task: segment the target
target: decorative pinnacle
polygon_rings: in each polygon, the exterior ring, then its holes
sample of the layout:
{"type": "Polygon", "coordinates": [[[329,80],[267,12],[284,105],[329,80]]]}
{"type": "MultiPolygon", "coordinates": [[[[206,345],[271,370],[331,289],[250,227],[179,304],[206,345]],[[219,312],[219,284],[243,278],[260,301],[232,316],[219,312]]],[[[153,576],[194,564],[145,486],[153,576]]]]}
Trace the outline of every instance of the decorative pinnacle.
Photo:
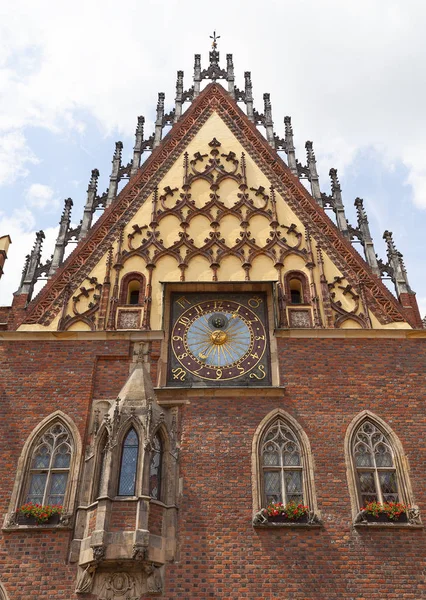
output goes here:
{"type": "Polygon", "coordinates": [[[136,130],[136,134],[142,134],[143,136],[144,129],[145,117],[143,116],[138,116],[137,126],[136,130]]]}
{"type": "Polygon", "coordinates": [[[305,146],[307,153],[307,159],[308,163],[311,162],[315,162],[315,154],[313,150],[313,142],[311,141],[306,141],[305,146]]]}
{"type": "Polygon", "coordinates": [[[291,123],[291,118],[290,116],[286,116],[284,117],[285,131],[286,135],[293,135],[293,131],[291,123]]]}
{"type": "Polygon", "coordinates": [[[231,54],[227,54],[226,56],[227,62],[227,66],[229,67],[233,67],[233,55],[231,54]]]}
{"type": "Polygon", "coordinates": [[[199,54],[195,54],[194,57],[194,67],[200,67],[201,65],[201,55],[199,54]]]}
{"type": "Polygon", "coordinates": [[[331,168],[329,172],[329,175],[331,179],[331,186],[332,192],[337,191],[341,191],[340,184],[337,174],[337,169],[333,168],[331,168]]]}
{"type": "Polygon", "coordinates": [[[121,155],[123,148],[123,144],[121,141],[117,141],[115,144],[115,148],[114,159],[121,159],[121,155]]]}
{"type": "Polygon", "coordinates": [[[217,49],[217,40],[220,39],[220,36],[216,36],[216,32],[214,30],[213,34],[214,35],[209,38],[213,40],[212,45],[212,49],[215,50],[217,49]]]}
{"type": "Polygon", "coordinates": [[[388,255],[397,254],[397,251],[393,241],[393,235],[391,231],[386,230],[383,235],[383,238],[386,242],[388,249],[388,255]]]}
{"type": "Polygon", "coordinates": [[[164,107],[165,93],[161,92],[158,93],[157,111],[163,109],[164,109],[164,107]]]}
{"type": "Polygon", "coordinates": [[[357,197],[355,200],[354,204],[356,208],[357,213],[358,221],[359,222],[365,221],[366,223],[368,221],[366,212],[365,211],[363,205],[363,199],[357,197]]]}

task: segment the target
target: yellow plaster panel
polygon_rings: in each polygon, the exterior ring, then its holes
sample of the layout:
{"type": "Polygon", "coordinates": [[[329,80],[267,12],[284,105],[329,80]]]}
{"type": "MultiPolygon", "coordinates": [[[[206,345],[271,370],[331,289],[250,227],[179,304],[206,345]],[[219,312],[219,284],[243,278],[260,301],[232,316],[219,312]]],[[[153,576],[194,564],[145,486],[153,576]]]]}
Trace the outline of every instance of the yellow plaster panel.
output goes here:
{"type": "Polygon", "coordinates": [[[151,323],[151,329],[162,329],[162,324],[163,289],[162,282],[180,281],[181,273],[176,261],[173,257],[165,256],[159,260],[153,272],[152,283],[151,323]]]}
{"type": "Polygon", "coordinates": [[[252,281],[273,281],[278,279],[278,273],[271,259],[264,255],[259,255],[253,260],[252,264],[252,268],[250,272],[250,277],[252,281]]]}
{"type": "Polygon", "coordinates": [[[146,278],[147,272],[145,262],[143,258],[137,255],[131,257],[124,261],[123,269],[120,272],[120,283],[125,275],[131,272],[142,273],[146,278]]]}
{"type": "Polygon", "coordinates": [[[221,237],[225,239],[225,243],[229,246],[233,246],[236,244],[236,240],[240,238],[240,233],[242,230],[240,226],[240,218],[237,216],[233,216],[229,215],[222,220],[220,227],[220,231],[221,237]]]}
{"type": "Polygon", "coordinates": [[[87,324],[82,321],[78,321],[74,323],[68,328],[68,331],[89,331],[91,330],[89,326],[87,324]]]}
{"type": "Polygon", "coordinates": [[[221,261],[221,265],[218,271],[218,281],[244,281],[245,277],[245,272],[241,265],[241,261],[237,257],[231,256],[227,256],[221,261]]]}
{"type": "MultiPolygon", "coordinates": [[[[190,221],[190,225],[187,230],[189,237],[193,239],[196,246],[199,247],[203,245],[205,239],[209,237],[209,234],[211,230],[210,223],[209,219],[202,215],[198,215],[190,221]]],[[[179,228],[181,231],[183,229],[179,228]]]]}
{"type": "Polygon", "coordinates": [[[189,282],[204,281],[212,282],[213,271],[210,266],[210,262],[205,258],[198,255],[193,258],[185,272],[185,280],[189,282]]]}
{"type": "Polygon", "coordinates": [[[180,222],[178,218],[171,215],[166,217],[161,221],[159,229],[160,233],[160,238],[163,240],[164,246],[168,248],[172,246],[175,242],[179,241],[179,233],[182,233],[183,230],[180,226],[180,222]]]}
{"type": "Polygon", "coordinates": [[[270,236],[271,230],[268,220],[264,216],[256,215],[250,219],[249,229],[251,234],[251,237],[255,239],[257,244],[264,246],[266,242],[270,236]]]}

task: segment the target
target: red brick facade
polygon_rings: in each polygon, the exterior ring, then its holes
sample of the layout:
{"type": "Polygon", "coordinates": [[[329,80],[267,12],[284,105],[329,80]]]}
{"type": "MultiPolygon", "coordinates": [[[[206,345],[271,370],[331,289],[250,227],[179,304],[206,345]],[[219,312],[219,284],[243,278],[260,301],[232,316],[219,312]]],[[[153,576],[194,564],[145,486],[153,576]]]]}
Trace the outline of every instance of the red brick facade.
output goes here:
{"type": "MultiPolygon", "coordinates": [[[[281,384],[285,386],[281,396],[267,396],[260,388],[243,395],[226,394],[193,396],[181,409],[179,476],[181,480],[178,510],[176,562],[166,565],[164,598],[194,600],[208,598],[268,600],[274,598],[291,598],[299,600],[409,598],[419,600],[426,596],[424,562],[426,555],[426,535],[423,528],[353,528],[344,449],[345,432],[353,418],[367,408],[385,421],[400,439],[408,460],[413,495],[423,518],[426,510],[425,377],[426,339],[386,339],[306,339],[278,338],[281,384]],[[279,406],[297,420],[309,438],[314,460],[314,475],[318,506],[323,526],[315,528],[253,528],[251,451],[253,436],[263,417],[279,406]]],[[[75,422],[83,441],[83,458],[87,439],[92,398],[115,398],[126,380],[132,348],[128,340],[112,339],[92,341],[9,341],[1,345],[1,476],[0,499],[2,515],[8,512],[19,457],[25,440],[43,418],[59,408],[75,422]]],[[[52,599],[95,598],[75,594],[76,566],[69,561],[72,530],[36,529],[2,531],[0,546],[0,578],[10,600],[48,597],[52,599]]],[[[112,526],[113,530],[132,522],[134,506],[124,501],[122,514],[113,511],[112,526]]],[[[161,534],[162,508],[154,504],[150,516],[150,528],[161,534]]]]}

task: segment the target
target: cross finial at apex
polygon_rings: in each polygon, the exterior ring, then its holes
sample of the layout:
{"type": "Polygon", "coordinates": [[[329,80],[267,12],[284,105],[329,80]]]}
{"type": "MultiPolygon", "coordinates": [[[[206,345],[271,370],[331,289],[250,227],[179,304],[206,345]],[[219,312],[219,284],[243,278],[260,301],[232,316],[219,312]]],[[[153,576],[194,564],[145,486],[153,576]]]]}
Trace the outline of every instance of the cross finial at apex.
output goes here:
{"type": "Polygon", "coordinates": [[[214,31],[212,36],[209,38],[213,40],[212,45],[212,49],[215,50],[217,49],[217,40],[220,39],[220,36],[216,36],[216,31],[214,31]]]}

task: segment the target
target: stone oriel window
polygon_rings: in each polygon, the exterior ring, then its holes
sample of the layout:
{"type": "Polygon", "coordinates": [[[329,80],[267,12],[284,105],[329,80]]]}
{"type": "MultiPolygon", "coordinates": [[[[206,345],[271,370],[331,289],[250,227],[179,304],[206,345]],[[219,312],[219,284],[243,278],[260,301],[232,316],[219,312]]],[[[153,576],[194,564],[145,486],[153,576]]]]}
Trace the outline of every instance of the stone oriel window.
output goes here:
{"type": "Polygon", "coordinates": [[[271,502],[278,501],[285,503],[292,501],[306,503],[312,512],[317,513],[313,474],[312,456],[308,439],[300,425],[287,413],[280,409],[276,409],[264,418],[257,429],[253,439],[252,457],[253,501],[255,513],[266,506],[271,502]]]}
{"type": "Polygon", "coordinates": [[[81,441],[79,433],[73,421],[61,411],[57,411],[51,415],[45,418],[33,431],[24,444],[17,466],[17,473],[5,525],[7,527],[16,525],[14,516],[19,507],[26,502],[32,502],[42,504],[59,504],[63,506],[63,515],[69,515],[73,512],[81,452],[81,441]]]}
{"type": "Polygon", "coordinates": [[[118,490],[118,496],[134,496],[136,492],[136,481],[138,469],[139,439],[135,429],[132,427],[128,432],[123,441],[118,490]]]}
{"type": "Polygon", "coordinates": [[[154,499],[161,500],[162,485],[162,473],[163,451],[163,444],[159,434],[157,433],[153,438],[151,454],[149,477],[149,495],[154,499]]]}
{"type": "Polygon", "coordinates": [[[345,443],[349,488],[351,496],[352,506],[354,516],[368,503],[374,501],[381,502],[401,502],[409,506],[413,506],[413,496],[410,483],[408,464],[401,444],[398,438],[391,428],[381,419],[369,411],[364,411],[351,422],[346,434],[345,443]]]}

